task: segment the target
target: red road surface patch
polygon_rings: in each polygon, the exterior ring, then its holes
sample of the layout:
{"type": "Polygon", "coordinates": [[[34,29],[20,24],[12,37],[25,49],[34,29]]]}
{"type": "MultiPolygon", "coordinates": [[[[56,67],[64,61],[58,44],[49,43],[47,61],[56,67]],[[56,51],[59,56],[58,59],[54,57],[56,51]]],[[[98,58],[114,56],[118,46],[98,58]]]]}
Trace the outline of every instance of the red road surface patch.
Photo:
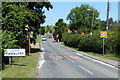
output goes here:
{"type": "Polygon", "coordinates": [[[67,57],[74,60],[81,60],[81,58],[77,56],[69,55],[48,55],[48,58],[52,60],[61,60],[66,57],[67,57]]]}
{"type": "Polygon", "coordinates": [[[54,55],[49,55],[48,58],[54,60],[62,60],[62,56],[54,55]]]}
{"type": "Polygon", "coordinates": [[[81,60],[81,58],[77,56],[69,55],[64,55],[67,57],[71,59],[77,60],[81,60]]]}

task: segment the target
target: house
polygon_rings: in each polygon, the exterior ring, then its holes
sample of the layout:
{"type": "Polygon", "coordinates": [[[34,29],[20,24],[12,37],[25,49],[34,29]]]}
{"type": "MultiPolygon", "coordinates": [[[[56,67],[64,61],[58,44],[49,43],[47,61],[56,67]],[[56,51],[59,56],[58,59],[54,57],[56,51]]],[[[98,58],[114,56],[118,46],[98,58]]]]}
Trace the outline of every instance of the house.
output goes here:
{"type": "MultiPolygon", "coordinates": [[[[73,33],[78,33],[78,30],[73,30],[73,31],[70,29],[68,29],[67,32],[70,33],[75,32],[73,33]]],[[[80,32],[80,34],[84,35],[85,33],[84,32],[80,32]]]]}
{"type": "Polygon", "coordinates": [[[68,28],[67,31],[69,33],[75,32],[76,33],[79,31],[77,30],[73,30],[72,32],[72,30],[68,28]]]}
{"type": "Polygon", "coordinates": [[[68,28],[67,32],[69,33],[73,32],[68,28]]]}

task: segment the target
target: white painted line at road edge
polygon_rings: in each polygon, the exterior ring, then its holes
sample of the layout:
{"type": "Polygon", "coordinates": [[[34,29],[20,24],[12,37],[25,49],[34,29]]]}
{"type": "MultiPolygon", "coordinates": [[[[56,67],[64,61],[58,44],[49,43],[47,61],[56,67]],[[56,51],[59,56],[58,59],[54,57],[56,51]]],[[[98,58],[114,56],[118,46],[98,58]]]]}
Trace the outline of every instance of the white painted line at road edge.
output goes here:
{"type": "Polygon", "coordinates": [[[83,55],[79,53],[76,53],[77,55],[82,56],[88,59],[95,60],[91,58],[83,55]]]}
{"type": "Polygon", "coordinates": [[[45,61],[46,60],[41,60],[43,61],[39,61],[39,65],[38,68],[41,68],[45,61]]]}
{"type": "Polygon", "coordinates": [[[66,56],[64,57],[66,58],[70,61],[74,63],[74,61],[70,59],[66,56]]]}
{"type": "Polygon", "coordinates": [[[90,59],[96,62],[100,63],[104,65],[106,65],[113,68],[118,69],[116,67],[106,63],[101,61],[97,60],[91,58],[78,53],[76,53],[77,55],[82,56],[86,58],[90,59]]]}
{"type": "Polygon", "coordinates": [[[45,52],[45,48],[41,48],[42,53],[44,50],[45,52]]]}
{"type": "Polygon", "coordinates": [[[77,66],[81,68],[84,70],[93,75],[93,73],[83,67],[79,65],[77,66]]]}
{"type": "Polygon", "coordinates": [[[106,65],[113,68],[117,69],[117,68],[113,66],[103,62],[96,60],[93,61],[106,65]]]}
{"type": "Polygon", "coordinates": [[[44,52],[42,52],[41,57],[43,60],[44,58],[44,52]]]}
{"type": "Polygon", "coordinates": [[[82,56],[84,55],[77,53],[76,52],[77,55],[82,56]]]}
{"type": "Polygon", "coordinates": [[[39,62],[38,68],[41,68],[45,61],[44,58],[44,52],[41,52],[43,53],[39,56],[41,56],[41,60],[39,62]]]}

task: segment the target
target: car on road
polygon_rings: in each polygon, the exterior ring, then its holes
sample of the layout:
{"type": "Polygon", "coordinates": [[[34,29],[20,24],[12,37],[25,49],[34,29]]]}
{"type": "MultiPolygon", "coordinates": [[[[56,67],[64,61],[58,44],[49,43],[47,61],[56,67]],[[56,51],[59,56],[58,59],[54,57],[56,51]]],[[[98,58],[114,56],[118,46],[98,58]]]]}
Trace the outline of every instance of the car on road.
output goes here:
{"type": "Polygon", "coordinates": [[[44,35],[42,38],[42,41],[46,41],[46,37],[44,35]]]}
{"type": "Polygon", "coordinates": [[[51,39],[53,37],[50,35],[47,37],[51,39]]]}

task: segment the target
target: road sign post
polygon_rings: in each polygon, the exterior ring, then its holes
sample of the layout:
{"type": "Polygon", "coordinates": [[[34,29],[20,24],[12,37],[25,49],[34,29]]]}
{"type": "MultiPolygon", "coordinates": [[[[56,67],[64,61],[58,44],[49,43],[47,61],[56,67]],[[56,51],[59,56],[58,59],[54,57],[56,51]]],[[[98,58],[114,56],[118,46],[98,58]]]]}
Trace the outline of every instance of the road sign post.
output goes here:
{"type": "Polygon", "coordinates": [[[104,48],[105,42],[105,38],[107,38],[107,31],[101,31],[100,34],[100,38],[103,38],[103,56],[105,52],[105,46],[104,48]]]}
{"type": "Polygon", "coordinates": [[[29,56],[30,54],[30,37],[29,39],[29,56]]]}
{"type": "Polygon", "coordinates": [[[30,38],[33,38],[33,31],[28,31],[27,34],[27,36],[26,36],[29,40],[29,56],[30,54],[30,38]]]}
{"type": "Polygon", "coordinates": [[[104,54],[104,37],[103,39],[103,56],[104,54]]]}
{"type": "Polygon", "coordinates": [[[9,57],[9,63],[11,66],[12,58],[12,57],[9,57]]]}

